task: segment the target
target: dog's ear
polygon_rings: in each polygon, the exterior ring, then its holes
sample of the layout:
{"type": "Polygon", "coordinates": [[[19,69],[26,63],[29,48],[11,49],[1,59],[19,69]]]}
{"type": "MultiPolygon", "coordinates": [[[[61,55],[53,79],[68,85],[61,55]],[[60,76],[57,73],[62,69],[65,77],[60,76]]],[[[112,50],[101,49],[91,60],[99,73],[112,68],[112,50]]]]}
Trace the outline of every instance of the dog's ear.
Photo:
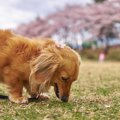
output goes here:
{"type": "Polygon", "coordinates": [[[49,54],[51,53],[47,54],[43,54],[34,62],[37,62],[37,64],[35,63],[37,65],[34,66],[36,70],[36,74],[35,72],[36,75],[36,78],[41,79],[47,80],[51,78],[55,71],[58,65],[57,59],[55,55],[53,54],[49,54]]]}
{"type": "MultiPolygon", "coordinates": [[[[50,84],[52,76],[53,76],[58,66],[59,65],[57,56],[53,53],[47,52],[43,52],[37,59],[32,62],[31,67],[30,83],[33,83],[30,85],[35,84],[36,84],[40,85],[41,89],[49,89],[50,84]]],[[[45,90],[40,90],[43,91],[45,90]]]]}

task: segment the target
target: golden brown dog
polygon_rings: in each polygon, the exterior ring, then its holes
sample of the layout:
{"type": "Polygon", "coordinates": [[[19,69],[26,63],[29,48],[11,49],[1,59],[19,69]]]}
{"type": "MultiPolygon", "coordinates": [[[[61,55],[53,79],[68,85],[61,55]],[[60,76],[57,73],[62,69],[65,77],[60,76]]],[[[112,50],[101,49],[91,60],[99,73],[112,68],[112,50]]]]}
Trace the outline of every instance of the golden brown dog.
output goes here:
{"type": "Polygon", "coordinates": [[[70,48],[66,46],[61,47],[52,40],[48,39],[40,40],[29,39],[21,36],[16,35],[12,33],[8,30],[0,30],[0,81],[5,84],[9,86],[9,97],[10,101],[17,103],[24,103],[28,102],[28,98],[23,96],[22,95],[23,87],[25,87],[30,95],[33,97],[40,97],[41,93],[43,93],[49,90],[50,86],[54,86],[54,90],[56,94],[56,96],[62,100],[62,101],[67,102],[69,97],[70,89],[71,85],[77,78],[79,71],[80,60],[79,56],[75,51],[70,48]]]}

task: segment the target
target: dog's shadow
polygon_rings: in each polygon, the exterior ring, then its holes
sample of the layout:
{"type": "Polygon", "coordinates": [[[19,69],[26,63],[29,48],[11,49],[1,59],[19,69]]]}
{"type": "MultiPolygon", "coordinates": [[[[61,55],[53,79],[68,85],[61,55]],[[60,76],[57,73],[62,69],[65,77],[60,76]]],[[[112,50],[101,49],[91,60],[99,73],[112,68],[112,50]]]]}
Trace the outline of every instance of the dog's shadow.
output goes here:
{"type": "MultiPolygon", "coordinates": [[[[8,100],[9,99],[8,96],[4,95],[0,95],[0,100],[8,100]]],[[[29,98],[29,100],[28,98],[29,102],[39,102],[40,100],[35,98],[29,98]]],[[[43,100],[41,100],[41,101],[42,101],[43,100]]]]}

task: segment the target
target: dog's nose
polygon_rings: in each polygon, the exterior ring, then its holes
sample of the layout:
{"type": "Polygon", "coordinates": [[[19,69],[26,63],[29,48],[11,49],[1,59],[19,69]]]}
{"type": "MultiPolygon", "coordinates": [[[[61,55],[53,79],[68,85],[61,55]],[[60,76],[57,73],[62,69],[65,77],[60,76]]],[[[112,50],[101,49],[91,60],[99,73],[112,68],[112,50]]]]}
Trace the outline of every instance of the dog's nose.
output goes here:
{"type": "Polygon", "coordinates": [[[64,102],[68,102],[68,97],[64,96],[60,99],[64,102]]]}

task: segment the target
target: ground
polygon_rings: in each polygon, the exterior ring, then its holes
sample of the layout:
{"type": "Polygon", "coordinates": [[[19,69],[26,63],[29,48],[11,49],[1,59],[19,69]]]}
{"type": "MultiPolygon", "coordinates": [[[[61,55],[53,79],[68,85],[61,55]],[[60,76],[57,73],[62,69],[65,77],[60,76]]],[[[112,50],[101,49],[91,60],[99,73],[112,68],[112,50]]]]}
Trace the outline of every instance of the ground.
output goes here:
{"type": "MultiPolygon", "coordinates": [[[[20,105],[9,102],[7,99],[0,99],[0,120],[120,120],[120,63],[116,62],[106,62],[102,63],[94,62],[84,62],[84,60],[81,66],[80,75],[79,80],[74,83],[73,84],[71,92],[70,100],[68,103],[64,103],[58,100],[55,96],[53,90],[50,91],[51,99],[48,101],[32,101],[28,104],[20,105]]],[[[5,87],[5,86],[1,85],[0,88],[0,94],[8,94],[4,91],[5,87]]]]}

